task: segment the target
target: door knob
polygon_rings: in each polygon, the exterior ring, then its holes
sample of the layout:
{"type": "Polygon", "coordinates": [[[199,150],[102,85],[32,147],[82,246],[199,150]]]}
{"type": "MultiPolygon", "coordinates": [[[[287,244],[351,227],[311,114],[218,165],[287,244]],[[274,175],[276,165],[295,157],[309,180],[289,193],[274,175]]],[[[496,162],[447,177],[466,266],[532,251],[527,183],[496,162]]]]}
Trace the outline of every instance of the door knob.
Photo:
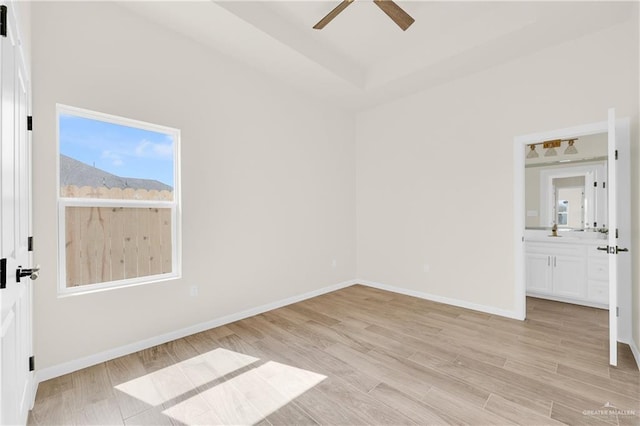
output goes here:
{"type": "Polygon", "coordinates": [[[40,269],[40,265],[37,265],[36,267],[28,269],[26,268],[24,269],[19,266],[16,272],[16,281],[20,283],[20,278],[27,277],[28,277],[32,280],[34,280],[38,278],[40,269]]]}
{"type": "Polygon", "coordinates": [[[611,254],[616,254],[620,252],[627,252],[630,250],[627,248],[621,248],[617,246],[615,247],[605,246],[607,247],[597,247],[597,250],[606,251],[611,254]]]}

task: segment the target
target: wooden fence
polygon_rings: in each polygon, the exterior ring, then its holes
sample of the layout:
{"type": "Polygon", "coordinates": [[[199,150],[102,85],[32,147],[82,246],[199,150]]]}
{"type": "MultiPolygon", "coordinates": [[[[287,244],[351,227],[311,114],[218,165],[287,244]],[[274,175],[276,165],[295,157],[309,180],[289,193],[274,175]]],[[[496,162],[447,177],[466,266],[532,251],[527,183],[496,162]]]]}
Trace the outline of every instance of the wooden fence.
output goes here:
{"type": "MultiPolygon", "coordinates": [[[[171,208],[87,207],[74,207],[65,207],[66,259],[66,286],[71,287],[148,276],[172,272],[172,237],[171,208]]],[[[136,199],[158,199],[152,197],[167,196],[163,191],[149,191],[124,189],[119,192],[141,197],[136,199]]],[[[73,194],[80,194],[86,192],[83,187],[73,194]]]]}

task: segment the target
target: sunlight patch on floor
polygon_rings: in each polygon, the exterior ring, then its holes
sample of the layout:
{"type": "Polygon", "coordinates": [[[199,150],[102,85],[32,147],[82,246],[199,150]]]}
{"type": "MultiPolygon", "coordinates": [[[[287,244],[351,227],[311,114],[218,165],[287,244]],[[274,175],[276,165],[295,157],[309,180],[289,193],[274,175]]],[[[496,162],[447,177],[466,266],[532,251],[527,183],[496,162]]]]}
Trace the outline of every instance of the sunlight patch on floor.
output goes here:
{"type": "Polygon", "coordinates": [[[152,406],[157,406],[194,390],[199,386],[209,383],[237,370],[259,361],[260,359],[222,348],[218,348],[206,353],[175,364],[118,385],[114,388],[152,406]]]}
{"type": "Polygon", "coordinates": [[[213,387],[199,394],[211,408],[208,412],[202,413],[187,407],[192,403],[190,398],[163,411],[163,413],[184,424],[255,424],[326,379],[326,376],[302,369],[275,362],[271,361],[254,368],[213,387]]]}
{"type": "Polygon", "coordinates": [[[116,389],[152,407],[161,407],[163,414],[185,425],[200,424],[254,424],[265,418],[324,380],[326,376],[310,371],[271,361],[258,365],[259,358],[220,348],[208,352],[117,385],[116,389]],[[230,378],[225,376],[235,372],[237,374],[230,378]],[[245,372],[238,371],[249,366],[245,372]]]}

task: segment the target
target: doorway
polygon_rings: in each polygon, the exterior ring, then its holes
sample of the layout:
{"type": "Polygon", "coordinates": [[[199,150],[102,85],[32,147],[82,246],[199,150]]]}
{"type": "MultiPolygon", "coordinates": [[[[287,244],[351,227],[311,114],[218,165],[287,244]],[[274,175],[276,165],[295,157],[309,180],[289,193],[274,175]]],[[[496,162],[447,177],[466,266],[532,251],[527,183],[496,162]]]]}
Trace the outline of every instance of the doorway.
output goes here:
{"type": "MultiPolygon", "coordinates": [[[[516,286],[515,290],[516,306],[519,318],[526,319],[527,305],[527,280],[531,281],[532,262],[536,260],[540,271],[535,279],[545,284],[538,290],[543,294],[548,294],[558,288],[556,301],[570,301],[574,298],[598,300],[598,290],[601,304],[592,305],[609,309],[610,353],[610,364],[617,365],[617,342],[629,343],[631,329],[631,267],[630,256],[620,250],[630,246],[630,198],[629,119],[615,119],[615,110],[610,110],[608,120],[596,123],[515,137],[514,143],[515,253],[516,286]],[[600,185],[605,184],[606,190],[601,187],[589,198],[586,193],[594,187],[584,184],[585,194],[572,202],[581,213],[580,220],[585,222],[582,228],[571,228],[558,223],[557,189],[552,186],[548,193],[552,201],[536,211],[527,208],[525,185],[525,157],[536,148],[559,147],[561,141],[573,141],[571,147],[581,138],[588,139],[598,135],[607,136],[607,157],[594,160],[606,161],[606,180],[600,179],[600,185]],[[585,249],[584,253],[577,254],[572,250],[561,253],[532,251],[537,255],[527,257],[527,241],[533,235],[526,228],[536,216],[551,219],[541,223],[538,236],[547,244],[535,248],[553,250],[553,244],[563,238],[565,243],[581,237],[599,239],[591,243],[592,249],[585,249]],[[606,265],[604,272],[606,287],[598,286],[596,281],[588,281],[597,270],[598,265],[606,265]],[[605,208],[601,208],[605,194],[609,194],[605,208]],[[561,232],[576,232],[569,238],[561,232]]],[[[577,186],[574,182],[558,182],[562,185],[577,186]]],[[[588,161],[573,167],[586,167],[588,161]]]]}

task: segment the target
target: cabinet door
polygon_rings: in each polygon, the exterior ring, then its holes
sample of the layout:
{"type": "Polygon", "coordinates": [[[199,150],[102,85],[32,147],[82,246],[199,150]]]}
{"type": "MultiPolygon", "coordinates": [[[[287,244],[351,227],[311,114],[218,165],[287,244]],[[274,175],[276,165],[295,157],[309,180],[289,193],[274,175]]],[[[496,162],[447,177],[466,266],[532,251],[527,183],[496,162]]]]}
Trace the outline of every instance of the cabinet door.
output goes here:
{"type": "Polygon", "coordinates": [[[526,253],[526,286],[527,290],[539,293],[546,293],[550,294],[552,292],[551,273],[551,256],[543,254],[533,253],[526,253]]]}
{"type": "Polygon", "coordinates": [[[556,255],[552,257],[553,281],[553,293],[561,296],[585,298],[587,296],[586,291],[587,284],[586,281],[586,260],[584,256],[579,256],[556,255]]]}
{"type": "Polygon", "coordinates": [[[606,305],[608,305],[609,301],[609,287],[607,281],[602,281],[588,280],[587,291],[587,296],[588,300],[606,305]]]}

